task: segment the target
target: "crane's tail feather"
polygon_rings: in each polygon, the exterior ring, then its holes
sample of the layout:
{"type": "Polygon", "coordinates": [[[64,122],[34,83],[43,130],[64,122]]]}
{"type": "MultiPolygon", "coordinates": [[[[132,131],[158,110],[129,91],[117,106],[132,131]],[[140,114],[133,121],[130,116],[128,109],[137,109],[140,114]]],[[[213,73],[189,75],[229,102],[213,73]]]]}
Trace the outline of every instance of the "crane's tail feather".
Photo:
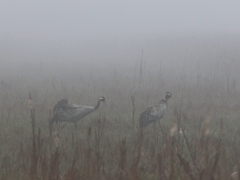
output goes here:
{"type": "Polygon", "coordinates": [[[145,127],[148,126],[149,122],[148,121],[149,117],[148,119],[148,114],[145,112],[144,112],[140,114],[139,121],[141,127],[145,127]]]}
{"type": "Polygon", "coordinates": [[[155,120],[154,116],[151,115],[149,109],[146,110],[140,114],[139,121],[141,127],[145,127],[149,125],[151,123],[155,121],[155,120]]]}

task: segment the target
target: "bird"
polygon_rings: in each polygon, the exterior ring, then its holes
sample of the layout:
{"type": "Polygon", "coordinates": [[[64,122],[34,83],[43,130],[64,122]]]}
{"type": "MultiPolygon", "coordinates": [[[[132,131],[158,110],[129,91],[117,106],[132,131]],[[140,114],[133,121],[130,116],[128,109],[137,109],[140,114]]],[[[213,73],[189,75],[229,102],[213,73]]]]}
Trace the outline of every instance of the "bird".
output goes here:
{"type": "Polygon", "coordinates": [[[68,100],[66,99],[62,99],[57,102],[53,109],[53,117],[51,120],[50,124],[53,125],[54,123],[61,122],[66,122],[66,123],[62,128],[68,123],[75,123],[86,116],[87,115],[95,111],[99,108],[101,102],[104,102],[105,104],[105,97],[102,96],[98,98],[98,101],[96,106],[86,106],[82,105],[68,104],[68,100]]]}
{"type": "Polygon", "coordinates": [[[140,127],[145,127],[149,125],[150,123],[155,122],[159,119],[160,119],[165,115],[167,108],[167,103],[168,99],[172,97],[172,94],[170,92],[166,92],[165,98],[161,100],[159,100],[156,104],[149,107],[144,111],[141,113],[139,119],[140,127]]]}

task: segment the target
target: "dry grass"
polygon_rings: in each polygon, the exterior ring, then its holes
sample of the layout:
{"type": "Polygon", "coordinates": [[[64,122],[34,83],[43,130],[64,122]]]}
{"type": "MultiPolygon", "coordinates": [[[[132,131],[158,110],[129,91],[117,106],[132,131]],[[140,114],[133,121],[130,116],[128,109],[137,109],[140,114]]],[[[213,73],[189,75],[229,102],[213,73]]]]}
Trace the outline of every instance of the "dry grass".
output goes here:
{"type": "MultiPolygon", "coordinates": [[[[169,179],[176,180],[214,179],[218,180],[225,179],[237,179],[240,167],[239,162],[240,143],[239,134],[239,101],[240,93],[235,85],[225,88],[223,84],[212,81],[210,76],[207,81],[198,76],[195,84],[180,76],[168,80],[163,74],[158,77],[151,75],[147,75],[142,62],[140,62],[140,75],[136,69],[134,75],[111,73],[107,76],[98,76],[68,77],[64,79],[51,81],[45,78],[36,83],[29,80],[30,88],[26,89],[26,83],[11,81],[15,89],[2,89],[0,93],[0,106],[1,125],[0,140],[1,150],[0,154],[1,162],[0,179],[41,179],[45,180],[100,179],[113,180],[111,179],[138,180],[169,179]],[[67,97],[70,103],[76,103],[94,105],[97,98],[102,95],[106,96],[107,106],[103,106],[96,112],[79,121],[75,128],[73,123],[68,125],[62,130],[57,130],[57,126],[49,127],[49,120],[52,115],[52,106],[61,98],[67,97]],[[165,117],[160,121],[144,129],[139,129],[138,122],[139,113],[164,95],[166,91],[170,91],[174,95],[169,101],[169,108],[165,117]],[[29,101],[27,97],[30,90],[29,101]]],[[[25,77],[22,81],[29,81],[25,77]]]]}

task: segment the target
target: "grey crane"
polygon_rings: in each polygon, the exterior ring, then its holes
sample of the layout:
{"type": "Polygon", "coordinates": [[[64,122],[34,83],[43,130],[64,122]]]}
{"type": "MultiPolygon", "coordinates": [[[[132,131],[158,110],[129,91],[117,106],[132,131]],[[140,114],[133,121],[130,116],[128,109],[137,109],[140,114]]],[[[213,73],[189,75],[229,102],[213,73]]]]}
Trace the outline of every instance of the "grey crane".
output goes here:
{"type": "Polygon", "coordinates": [[[149,125],[150,123],[155,122],[159,119],[161,119],[165,114],[167,107],[167,103],[168,99],[172,97],[171,93],[170,92],[166,92],[165,98],[161,100],[157,103],[156,104],[149,107],[144,111],[140,114],[139,121],[141,127],[145,127],[149,125]]]}
{"type": "Polygon", "coordinates": [[[68,123],[70,122],[72,123],[76,123],[76,122],[92,112],[96,111],[99,107],[101,102],[105,102],[105,97],[101,96],[103,97],[99,97],[98,100],[97,105],[93,107],[92,106],[74,105],[74,104],[72,105],[68,104],[68,100],[67,99],[63,99],[57,102],[58,103],[54,106],[53,113],[53,117],[51,121],[51,126],[53,123],[60,122],[66,122],[66,123],[62,128],[68,123]]]}

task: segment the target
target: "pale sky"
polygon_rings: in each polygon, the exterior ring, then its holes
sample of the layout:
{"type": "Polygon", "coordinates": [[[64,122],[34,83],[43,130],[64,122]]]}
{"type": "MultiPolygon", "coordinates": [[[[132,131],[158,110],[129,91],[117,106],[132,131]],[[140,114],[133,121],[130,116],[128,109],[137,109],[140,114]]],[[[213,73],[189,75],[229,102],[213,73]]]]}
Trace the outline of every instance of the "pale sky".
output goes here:
{"type": "Polygon", "coordinates": [[[70,1],[56,0],[48,1],[44,0],[38,1],[0,0],[0,38],[17,38],[50,39],[82,39],[122,37],[125,36],[140,37],[146,35],[157,35],[163,33],[169,32],[173,33],[190,32],[240,32],[240,1],[223,1],[217,0],[213,1],[193,1],[195,0],[183,1],[150,1],[132,0],[110,1],[105,0],[97,1],[90,0],[86,1],[74,0],[70,1]]]}
{"type": "Polygon", "coordinates": [[[7,74],[13,72],[24,72],[28,69],[38,68],[41,62],[43,69],[49,72],[59,72],[63,74],[59,69],[64,69],[67,73],[75,68],[77,72],[81,70],[93,71],[94,66],[98,69],[99,67],[107,65],[112,68],[127,67],[133,68],[137,59],[139,60],[144,52],[144,59],[149,67],[171,69],[175,66],[175,69],[180,69],[186,65],[190,70],[200,65],[205,70],[207,66],[211,70],[215,64],[221,61],[223,68],[232,59],[238,59],[240,43],[239,39],[240,27],[240,1],[202,0],[158,1],[128,0],[115,1],[105,0],[98,1],[88,0],[83,1],[77,0],[68,1],[58,0],[43,0],[39,1],[31,0],[0,0],[0,60],[1,64],[0,71],[1,74],[7,74]],[[179,38],[183,33],[185,38],[179,38]],[[201,36],[207,34],[207,36],[201,36]]]}

